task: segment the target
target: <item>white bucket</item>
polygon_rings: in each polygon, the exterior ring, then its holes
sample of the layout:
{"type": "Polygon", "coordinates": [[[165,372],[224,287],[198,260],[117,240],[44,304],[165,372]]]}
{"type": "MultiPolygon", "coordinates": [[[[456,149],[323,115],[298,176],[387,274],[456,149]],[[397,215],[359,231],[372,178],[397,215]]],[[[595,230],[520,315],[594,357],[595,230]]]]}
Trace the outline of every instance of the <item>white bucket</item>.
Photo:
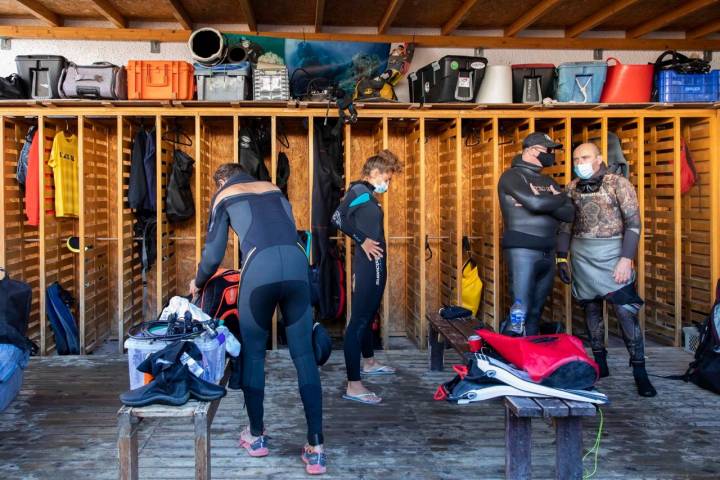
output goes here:
{"type": "Polygon", "coordinates": [[[194,60],[202,65],[211,66],[218,65],[224,61],[227,51],[227,47],[225,39],[221,32],[213,28],[201,28],[192,32],[188,42],[188,47],[194,60]]]}
{"type": "Polygon", "coordinates": [[[507,103],[512,103],[512,71],[510,65],[490,65],[486,67],[485,75],[481,85],[477,96],[476,103],[484,104],[507,103]]]}

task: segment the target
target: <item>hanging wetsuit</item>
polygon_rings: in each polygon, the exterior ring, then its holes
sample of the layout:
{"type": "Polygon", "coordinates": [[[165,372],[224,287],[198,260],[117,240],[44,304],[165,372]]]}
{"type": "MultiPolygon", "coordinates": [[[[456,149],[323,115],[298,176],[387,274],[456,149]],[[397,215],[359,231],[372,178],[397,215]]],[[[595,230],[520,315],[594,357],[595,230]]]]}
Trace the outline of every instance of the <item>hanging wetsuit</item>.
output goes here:
{"type": "Polygon", "coordinates": [[[385,254],[386,248],[384,229],[384,216],[381,206],[373,194],[374,186],[367,182],[356,182],[351,185],[332,218],[333,224],[356,242],[353,260],[352,297],[351,318],[345,333],[344,350],[348,381],[360,381],[360,354],[365,358],[373,358],[372,321],[381,303],[385,288],[387,275],[385,254]],[[361,246],[367,237],[378,242],[383,252],[383,258],[370,261],[361,246]]]}
{"type": "Polygon", "coordinates": [[[225,256],[229,226],[237,233],[244,260],[240,283],[238,305],[242,346],[242,385],[253,437],[263,435],[264,364],[267,341],[272,325],[273,312],[279,304],[285,324],[289,348],[297,373],[300,393],[308,426],[308,442],[312,445],[322,444],[322,401],[320,380],[312,345],[312,316],[308,278],[308,262],[302,247],[297,242],[298,238],[290,204],[278,188],[267,182],[259,182],[248,174],[240,174],[229,179],[213,198],[207,237],[195,282],[200,289],[216,271],[225,256]]]}
{"type": "Polygon", "coordinates": [[[503,251],[508,267],[511,299],[520,299],[526,312],[525,327],[525,335],[536,335],[539,331],[539,322],[546,299],[553,287],[555,270],[555,252],[558,228],[561,221],[568,222],[574,218],[574,207],[562,188],[550,177],[541,173],[542,167],[523,161],[520,154],[513,160],[511,168],[503,173],[498,184],[499,201],[503,216],[504,228],[502,243],[503,251]]]}
{"type": "Polygon", "coordinates": [[[608,173],[606,165],[602,164],[599,169],[589,180],[575,179],[567,185],[567,190],[577,209],[577,214],[573,223],[562,224],[558,245],[558,256],[566,256],[569,248],[571,253],[572,279],[572,293],[584,308],[588,334],[593,352],[597,356],[605,356],[603,313],[603,300],[613,305],[621,328],[621,333],[633,365],[644,365],[644,341],[637,314],[643,303],[636,290],[634,274],[625,284],[617,284],[613,277],[615,266],[620,258],[635,258],[639,242],[641,225],[638,200],[633,185],[624,176],[608,173]]]}

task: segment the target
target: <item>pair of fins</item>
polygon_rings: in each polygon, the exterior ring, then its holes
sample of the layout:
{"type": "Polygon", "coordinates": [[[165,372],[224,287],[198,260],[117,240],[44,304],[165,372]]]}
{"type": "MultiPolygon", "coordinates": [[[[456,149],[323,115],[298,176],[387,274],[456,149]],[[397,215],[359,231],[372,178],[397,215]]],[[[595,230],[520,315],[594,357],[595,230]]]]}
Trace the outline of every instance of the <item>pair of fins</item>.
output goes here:
{"type": "Polygon", "coordinates": [[[462,404],[466,404],[506,396],[512,396],[542,398],[558,398],[567,400],[587,402],[595,404],[606,404],[610,402],[606,395],[596,390],[583,390],[565,389],[549,387],[532,381],[527,373],[497,359],[478,353],[473,359],[474,366],[482,374],[471,376],[461,375],[461,379],[447,395],[447,400],[462,404]]]}

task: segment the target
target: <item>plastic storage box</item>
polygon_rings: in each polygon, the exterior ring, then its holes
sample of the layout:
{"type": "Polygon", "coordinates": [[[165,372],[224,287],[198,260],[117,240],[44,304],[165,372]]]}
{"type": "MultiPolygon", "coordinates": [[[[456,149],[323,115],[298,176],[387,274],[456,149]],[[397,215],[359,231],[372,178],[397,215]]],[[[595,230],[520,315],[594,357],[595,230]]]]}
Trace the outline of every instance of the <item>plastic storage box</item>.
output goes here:
{"type": "MultiPolygon", "coordinates": [[[[173,342],[144,340],[129,338],[123,343],[128,352],[128,362],[130,385],[130,389],[138,388],[152,380],[150,376],[137,370],[137,366],[151,354],[160,350],[173,342]]],[[[218,384],[223,377],[225,362],[225,343],[214,339],[207,339],[200,335],[192,340],[198,347],[203,355],[202,367],[204,371],[201,378],[212,383],[218,384]]]]}
{"type": "Polygon", "coordinates": [[[558,82],[556,94],[557,100],[561,102],[595,103],[599,102],[602,90],[606,79],[607,69],[607,63],[603,61],[594,61],[590,62],[569,62],[561,64],[557,67],[558,77],[558,82]]]}
{"type": "Polygon", "coordinates": [[[417,103],[473,102],[476,97],[485,73],[487,61],[484,57],[454,56],[444,56],[437,61],[425,66],[408,76],[410,102],[417,103]]]}
{"type": "Polygon", "coordinates": [[[289,100],[290,96],[288,73],[287,67],[282,65],[259,65],[253,72],[253,99],[264,101],[285,101],[289,100]]]}
{"type": "Polygon", "coordinates": [[[66,57],[53,55],[20,55],[15,58],[18,74],[23,79],[27,86],[31,98],[36,99],[43,99],[60,98],[58,90],[58,85],[61,74],[67,63],[66,57]]]}
{"type": "Polygon", "coordinates": [[[706,74],[684,74],[678,73],[672,70],[666,70],[658,73],[656,79],[657,97],[657,101],[664,102],[713,102],[720,99],[720,70],[714,70],[706,74]]]}
{"type": "MultiPolygon", "coordinates": [[[[532,96],[536,93],[535,88],[539,85],[539,101],[545,98],[555,98],[555,84],[556,72],[554,64],[515,64],[511,66],[513,83],[512,87],[513,91],[513,103],[522,103],[528,99],[528,95],[532,96]],[[525,98],[523,94],[525,91],[525,98]]],[[[538,103],[533,100],[532,103],[538,103]]]]}
{"type": "Polygon", "coordinates": [[[250,65],[247,61],[240,64],[222,64],[217,66],[209,67],[196,64],[194,67],[197,86],[197,100],[232,101],[247,100],[251,98],[251,80],[252,73],[250,65]]]}
{"type": "Polygon", "coordinates": [[[195,88],[193,65],[183,61],[156,61],[130,60],[128,64],[128,98],[132,100],[140,99],[151,100],[189,100],[193,99],[195,88]]]}

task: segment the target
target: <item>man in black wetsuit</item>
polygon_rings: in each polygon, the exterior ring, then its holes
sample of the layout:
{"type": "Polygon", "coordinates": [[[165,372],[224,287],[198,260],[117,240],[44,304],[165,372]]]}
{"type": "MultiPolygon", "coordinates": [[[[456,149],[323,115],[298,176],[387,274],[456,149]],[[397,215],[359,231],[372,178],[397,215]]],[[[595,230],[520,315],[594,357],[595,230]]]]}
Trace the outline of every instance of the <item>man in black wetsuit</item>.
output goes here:
{"type": "Polygon", "coordinates": [[[297,372],[300,393],[308,427],[307,442],[302,455],[308,474],[325,473],[326,458],[323,449],[321,384],[312,344],[312,329],[313,325],[308,278],[308,264],[303,248],[299,245],[296,228],[290,205],[280,190],[273,183],[259,181],[244,172],[240,164],[223,164],[213,176],[218,189],[212,201],[206,242],[196,277],[190,284],[191,294],[195,294],[216,271],[225,254],[230,226],[237,234],[244,261],[240,282],[238,303],[242,349],[242,386],[250,424],[241,434],[240,443],[252,457],[264,456],[269,453],[263,423],[263,406],[265,379],[264,368],[266,348],[273,313],[279,304],[286,327],[289,350],[297,372]]]}
{"type": "MultiPolygon", "coordinates": [[[[552,289],[555,271],[555,253],[559,222],[571,222],[574,217],[574,206],[563,190],[552,178],[541,173],[543,168],[553,165],[555,158],[554,151],[563,147],[541,132],[533,132],[523,140],[523,151],[513,159],[511,168],[505,171],[500,178],[498,186],[499,202],[503,216],[504,228],[502,243],[503,253],[508,266],[511,298],[520,301],[525,313],[525,335],[536,335],[539,331],[539,322],[545,301],[552,289]]],[[[505,333],[509,331],[509,322],[506,323],[505,333]]]]}

